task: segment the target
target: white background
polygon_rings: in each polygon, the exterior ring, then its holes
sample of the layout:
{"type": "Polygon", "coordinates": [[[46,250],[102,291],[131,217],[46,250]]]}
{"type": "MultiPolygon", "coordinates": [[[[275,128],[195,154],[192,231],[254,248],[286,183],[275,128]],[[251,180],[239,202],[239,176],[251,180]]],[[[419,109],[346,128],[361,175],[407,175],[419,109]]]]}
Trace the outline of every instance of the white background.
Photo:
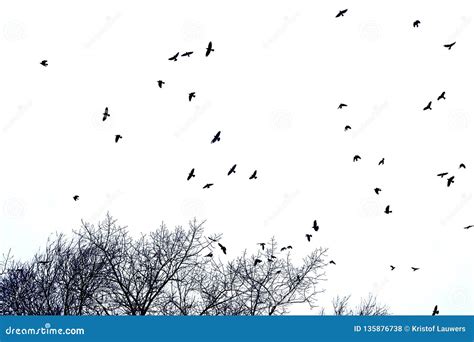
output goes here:
{"type": "MultiPolygon", "coordinates": [[[[208,232],[223,232],[230,259],[245,250],[256,251],[257,243],[275,237],[283,244],[293,244],[295,262],[318,246],[326,247],[337,265],[329,267],[320,306],[329,307],[332,296],[352,293],[354,302],[372,292],[396,314],[429,314],[436,303],[442,314],[473,314],[473,230],[461,229],[474,222],[473,88],[474,30],[472,1],[326,2],[305,1],[219,2],[174,1],[168,2],[81,1],[74,4],[57,1],[1,1],[0,14],[0,253],[11,248],[17,258],[30,258],[54,231],[71,232],[83,219],[96,222],[109,212],[136,233],[151,231],[163,221],[170,227],[187,224],[191,218],[206,219],[208,232]],[[321,229],[309,244],[303,234],[311,232],[312,219],[317,219],[321,229]],[[451,188],[435,174],[446,171],[456,176],[451,188]],[[172,62],[167,59],[177,52],[195,51],[191,57],[172,62]],[[213,41],[215,50],[208,59],[204,55],[208,41],[213,41]],[[112,116],[104,123],[101,114],[107,105],[112,116]],[[211,145],[209,140],[221,129],[221,141],[211,145]],[[236,162],[237,173],[227,178],[227,170],[236,162]],[[189,169],[196,168],[196,177],[186,182],[189,169]],[[344,17],[335,19],[338,10],[350,8],[344,17]],[[186,94],[194,90],[197,96],[190,104],[186,94]],[[435,101],[440,92],[446,91],[446,101],[435,101]],[[392,206],[392,215],[382,213],[388,203],[392,206]],[[162,90],[156,86],[159,78],[167,82],[162,90]],[[421,111],[431,99],[433,111],[421,111]],[[117,145],[113,142],[115,133],[124,137],[117,145]],[[450,52],[442,45],[457,41],[450,52]],[[210,190],[201,189],[208,181],[215,184],[210,190]],[[257,168],[258,180],[247,179],[257,168]],[[337,110],[339,102],[348,103],[348,108],[337,110]],[[363,158],[357,163],[351,162],[355,153],[363,158]],[[411,24],[419,18],[421,25],[416,30],[411,24]],[[377,197],[373,190],[377,186],[384,191],[377,197]],[[45,58],[50,64],[45,68],[38,63],[45,58]],[[344,132],[344,125],[351,124],[352,131],[344,132]],[[71,199],[76,193],[81,197],[77,203],[71,199]],[[386,165],[376,166],[383,156],[386,165]],[[462,161],[468,169],[457,169],[462,161]],[[411,265],[422,269],[412,273],[411,265]],[[398,268],[390,273],[390,263],[398,268]]],[[[313,314],[304,307],[296,307],[293,314],[313,314]]]]}

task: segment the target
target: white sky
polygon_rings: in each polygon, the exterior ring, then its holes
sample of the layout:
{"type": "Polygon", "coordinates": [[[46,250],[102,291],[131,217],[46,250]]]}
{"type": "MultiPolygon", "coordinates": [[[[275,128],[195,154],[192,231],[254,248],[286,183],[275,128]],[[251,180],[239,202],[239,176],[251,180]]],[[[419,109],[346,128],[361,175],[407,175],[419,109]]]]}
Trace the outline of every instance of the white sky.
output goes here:
{"type": "MultiPolygon", "coordinates": [[[[328,306],[333,295],[352,294],[355,302],[372,291],[397,314],[429,314],[436,303],[442,314],[473,314],[473,231],[461,228],[474,223],[474,176],[472,90],[474,50],[473,1],[326,2],[302,1],[223,2],[197,1],[156,2],[108,1],[80,1],[75,6],[61,1],[13,1],[0,3],[0,253],[12,248],[16,257],[29,258],[54,231],[71,232],[83,219],[98,222],[108,211],[134,232],[149,232],[165,220],[168,226],[185,225],[190,218],[206,219],[208,232],[222,232],[231,259],[246,249],[256,252],[256,243],[275,237],[283,244],[293,244],[295,261],[318,246],[329,247],[329,257],[338,264],[328,269],[321,305],[328,306]],[[322,227],[309,244],[303,235],[309,232],[314,218],[322,227]],[[451,188],[435,174],[445,171],[456,176],[451,188]],[[195,51],[191,57],[172,62],[167,59],[177,52],[195,51]],[[215,52],[205,59],[204,52],[208,42],[213,41],[215,52]],[[221,141],[211,146],[210,139],[221,129],[221,141]],[[188,183],[185,178],[191,168],[196,168],[196,177],[188,183]],[[101,114],[107,105],[111,116],[104,124],[101,114]],[[236,162],[237,174],[227,177],[227,171],[236,162]],[[350,8],[344,17],[335,19],[338,10],[350,8]],[[256,168],[259,179],[250,182],[248,178],[256,168]],[[446,91],[446,101],[435,101],[440,92],[446,91]],[[209,191],[201,188],[207,181],[216,184],[209,191]],[[190,104],[186,95],[193,90],[197,96],[190,104]],[[457,42],[450,52],[442,46],[453,41],[457,42]],[[159,78],[167,82],[162,90],[156,86],[159,78]],[[431,99],[433,111],[421,111],[431,99]],[[392,215],[382,213],[386,205],[391,204],[392,215]],[[118,144],[113,143],[115,133],[124,136],[118,144]],[[45,58],[50,63],[46,69],[38,63],[45,58]],[[340,101],[349,105],[343,110],[336,109],[340,101]],[[363,158],[357,163],[351,162],[355,153],[363,158]],[[376,186],[383,189],[379,197],[372,191],[376,186]],[[420,28],[411,27],[415,19],[421,20],[420,28]],[[460,162],[466,163],[467,170],[457,170],[460,162]],[[344,125],[351,124],[352,131],[344,132],[344,125]],[[74,194],[81,196],[78,202],[71,200],[74,194]],[[386,165],[376,166],[383,156],[386,165]],[[411,265],[422,269],[414,274],[411,265]],[[398,267],[390,273],[389,264],[398,267]]],[[[293,313],[313,313],[299,307],[293,313]]]]}

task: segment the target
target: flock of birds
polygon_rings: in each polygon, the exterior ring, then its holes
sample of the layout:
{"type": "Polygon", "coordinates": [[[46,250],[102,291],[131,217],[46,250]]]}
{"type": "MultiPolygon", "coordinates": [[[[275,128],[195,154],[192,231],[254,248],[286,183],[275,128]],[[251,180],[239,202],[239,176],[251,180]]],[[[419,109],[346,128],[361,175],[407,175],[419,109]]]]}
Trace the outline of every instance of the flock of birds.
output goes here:
{"type": "MultiPolygon", "coordinates": [[[[195,52],[191,51],[187,51],[183,53],[177,52],[167,60],[177,62],[179,57],[189,57],[195,52]]],[[[212,242],[217,243],[223,254],[227,254],[227,248],[216,239],[209,237],[212,242]]],[[[208,57],[214,50],[212,42],[209,42],[204,55],[208,57]]],[[[211,140],[211,145],[221,140],[221,131],[218,131],[211,140]]],[[[102,116],[102,121],[106,121],[110,116],[108,107],[106,107],[102,116]]],[[[196,176],[194,167],[187,175],[187,182],[196,176]]],[[[227,173],[229,177],[236,172],[237,164],[234,164],[227,173]]],[[[450,187],[454,182],[455,175],[451,175],[447,180],[447,186],[450,187]]],[[[314,219],[312,227],[315,233],[319,231],[318,221],[314,219]]],[[[348,12],[348,8],[338,12],[336,18],[342,17],[348,12]]],[[[437,101],[446,100],[445,90],[437,97],[437,101]]],[[[188,100],[190,103],[197,93],[193,91],[188,94],[188,100]]],[[[255,258],[252,265],[256,266],[263,262],[260,258],[255,258]]],[[[450,51],[456,42],[442,45],[450,51]]],[[[430,101],[422,110],[432,110],[432,101],[430,101]]],[[[121,134],[115,134],[115,143],[117,143],[123,138],[121,134]]],[[[250,180],[257,179],[257,169],[249,177],[250,180]]],[[[206,183],[202,189],[210,189],[215,183],[206,183]]],[[[164,80],[158,80],[157,82],[160,89],[166,84],[164,80]]],[[[386,205],[384,212],[386,214],[391,214],[390,205],[386,205]]],[[[352,162],[357,162],[361,160],[361,155],[355,155],[352,162]]],[[[267,259],[268,262],[273,262],[277,257],[272,254],[267,259]]],[[[443,178],[448,175],[448,171],[437,174],[438,177],[443,178]]],[[[292,249],[291,244],[280,249],[281,252],[292,249]]],[[[413,22],[413,27],[417,28],[421,23],[420,19],[413,22]]],[[[437,305],[433,309],[432,315],[440,314],[437,305]]],[[[307,232],[305,237],[309,243],[313,235],[307,232]]],[[[340,103],[337,109],[342,109],[349,106],[344,103],[340,103]]],[[[377,186],[374,190],[377,196],[383,190],[377,186]]],[[[40,64],[46,68],[48,65],[48,60],[43,60],[40,64]]],[[[257,244],[264,250],[267,243],[261,242],[257,244]]],[[[385,164],[385,158],[382,158],[378,164],[380,166],[385,164]]],[[[350,125],[345,125],[344,132],[352,129],[350,125]]],[[[205,257],[213,258],[213,253],[211,250],[205,257]]],[[[466,167],[464,163],[460,163],[459,169],[465,169],[466,167]]],[[[79,195],[74,195],[72,200],[79,201],[79,195]]],[[[413,272],[418,271],[420,267],[411,267],[413,272]]],[[[394,271],[397,267],[390,265],[390,271],[394,271]]],[[[330,260],[329,264],[337,265],[334,260],[330,260]]],[[[474,225],[470,225],[463,228],[468,229],[474,227],[474,225]]],[[[280,271],[275,272],[280,274],[280,271]]]]}

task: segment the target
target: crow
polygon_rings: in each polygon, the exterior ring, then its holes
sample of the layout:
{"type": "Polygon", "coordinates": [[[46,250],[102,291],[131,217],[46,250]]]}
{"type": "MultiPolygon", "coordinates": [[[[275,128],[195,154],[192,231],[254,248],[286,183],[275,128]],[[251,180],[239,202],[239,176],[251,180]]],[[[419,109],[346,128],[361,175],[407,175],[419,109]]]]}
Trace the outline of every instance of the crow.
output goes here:
{"type": "Polygon", "coordinates": [[[424,111],[430,109],[428,110],[432,110],[431,106],[432,102],[433,101],[430,101],[427,106],[426,105],[423,109],[424,111]]]}
{"type": "Polygon", "coordinates": [[[417,20],[413,23],[413,27],[418,27],[418,26],[421,22],[418,20],[417,20]]]}
{"type": "Polygon", "coordinates": [[[374,190],[377,195],[382,191],[380,188],[375,188],[374,190]]]}
{"type": "Polygon", "coordinates": [[[192,99],[193,98],[195,98],[195,92],[192,92],[188,94],[188,98],[190,102],[192,99]]]}
{"type": "Polygon", "coordinates": [[[255,179],[257,179],[257,170],[255,170],[251,176],[249,178],[250,180],[255,179]]]}
{"type": "Polygon", "coordinates": [[[459,169],[463,168],[466,169],[466,168],[465,164],[461,163],[459,166],[459,169]]]}
{"type": "Polygon", "coordinates": [[[120,135],[115,135],[115,141],[116,143],[120,140],[118,139],[124,138],[120,135]]]}
{"type": "Polygon", "coordinates": [[[218,131],[216,135],[214,137],[211,142],[211,144],[216,142],[219,141],[220,141],[220,137],[221,131],[218,131]]]}
{"type": "Polygon", "coordinates": [[[347,105],[343,103],[340,103],[338,107],[338,109],[342,109],[343,107],[347,107],[347,105]]]}
{"type": "Polygon", "coordinates": [[[221,249],[224,254],[226,254],[226,252],[227,248],[221,244],[219,242],[218,245],[221,249]]]}
{"type": "Polygon", "coordinates": [[[157,81],[159,88],[163,88],[161,87],[166,83],[164,81],[160,80],[158,81],[157,81]]]}
{"type": "Polygon", "coordinates": [[[336,263],[332,260],[328,263],[331,264],[336,265],[336,263]]]}
{"type": "Polygon", "coordinates": [[[390,266],[392,272],[395,268],[395,266],[390,265],[390,266]]]}
{"type": "Polygon", "coordinates": [[[203,189],[207,189],[211,187],[213,184],[214,183],[207,183],[203,188],[203,189]]]}
{"type": "Polygon", "coordinates": [[[266,243],[256,243],[262,247],[262,250],[266,249],[265,248],[266,243]]]}
{"type": "Polygon", "coordinates": [[[320,230],[319,229],[319,226],[317,224],[317,220],[314,220],[313,223],[313,227],[312,228],[316,231],[320,230]]]}
{"type": "Polygon", "coordinates": [[[192,55],[193,53],[191,50],[190,52],[186,52],[181,55],[181,56],[185,56],[190,57],[191,53],[192,55]]]}
{"type": "Polygon", "coordinates": [[[282,247],[280,251],[285,251],[287,248],[286,247],[282,247]]]}
{"type": "Polygon", "coordinates": [[[74,201],[76,201],[80,198],[79,197],[78,195],[74,195],[73,198],[74,201]]]}
{"type": "Polygon", "coordinates": [[[388,214],[392,213],[392,211],[390,209],[390,205],[387,205],[385,209],[385,213],[388,214]]]}
{"type": "Polygon", "coordinates": [[[433,316],[434,316],[438,314],[439,314],[438,306],[436,304],[433,310],[432,315],[433,316]]]}
{"type": "Polygon", "coordinates": [[[308,242],[310,242],[312,235],[310,234],[305,234],[306,238],[307,238],[308,242]]]}
{"type": "Polygon", "coordinates": [[[336,15],[336,18],[343,16],[344,16],[344,14],[349,10],[347,9],[343,10],[338,11],[340,12],[336,15]]]}
{"type": "Polygon", "coordinates": [[[293,247],[290,245],[285,248],[289,249],[292,249],[293,247]]]}
{"type": "Polygon", "coordinates": [[[209,237],[207,238],[213,242],[217,242],[219,241],[213,238],[209,237]]]}
{"type": "Polygon", "coordinates": [[[474,225],[470,225],[463,228],[465,229],[469,229],[473,227],[474,227],[474,225]]]}
{"type": "Polygon", "coordinates": [[[412,267],[410,268],[414,271],[420,270],[418,269],[420,268],[412,267]]]}
{"type": "Polygon", "coordinates": [[[438,102],[441,98],[442,99],[446,100],[445,95],[445,91],[443,91],[439,97],[437,98],[438,102]]]}
{"type": "Polygon", "coordinates": [[[45,67],[49,66],[48,65],[48,64],[47,60],[44,60],[39,63],[45,67]]]}
{"type": "Polygon", "coordinates": [[[455,44],[457,42],[454,42],[450,44],[446,44],[443,46],[449,49],[447,50],[451,50],[451,49],[455,44]]]}
{"type": "Polygon", "coordinates": [[[448,175],[448,172],[445,172],[437,174],[437,176],[438,176],[442,178],[447,175],[448,175]]]}
{"type": "Polygon", "coordinates": [[[344,131],[350,130],[351,128],[351,126],[347,125],[346,125],[344,129],[344,131]]]}
{"type": "Polygon", "coordinates": [[[193,168],[189,173],[187,178],[188,182],[192,177],[195,177],[194,171],[195,169],[193,168]]]}
{"type": "Polygon", "coordinates": [[[362,158],[358,155],[355,155],[353,158],[353,162],[355,162],[361,159],[362,158]]]}
{"type": "Polygon", "coordinates": [[[263,261],[257,258],[256,260],[255,258],[254,265],[255,266],[257,266],[257,264],[262,262],[263,261]]]}
{"type": "Polygon", "coordinates": [[[213,253],[211,251],[209,254],[205,255],[205,257],[213,257],[213,253]]]}
{"type": "Polygon", "coordinates": [[[212,42],[211,40],[208,44],[207,49],[206,47],[206,52],[205,56],[207,57],[211,54],[210,53],[214,51],[214,49],[212,47],[212,42]]]}
{"type": "Polygon", "coordinates": [[[177,61],[177,57],[179,56],[179,52],[177,53],[173,56],[168,59],[168,60],[173,61],[177,61]]]}
{"type": "Polygon", "coordinates": [[[235,170],[237,165],[235,163],[228,172],[227,174],[228,176],[232,174],[232,173],[236,173],[236,172],[235,170]]]}
{"type": "Polygon", "coordinates": [[[381,166],[379,165],[384,165],[384,158],[383,158],[379,161],[378,165],[381,166]]]}
{"type": "Polygon", "coordinates": [[[106,107],[103,114],[103,121],[105,121],[110,115],[108,112],[108,107],[106,107]]]}
{"type": "Polygon", "coordinates": [[[453,182],[454,184],[454,178],[456,177],[452,176],[449,178],[448,177],[447,183],[448,188],[453,182]]]}

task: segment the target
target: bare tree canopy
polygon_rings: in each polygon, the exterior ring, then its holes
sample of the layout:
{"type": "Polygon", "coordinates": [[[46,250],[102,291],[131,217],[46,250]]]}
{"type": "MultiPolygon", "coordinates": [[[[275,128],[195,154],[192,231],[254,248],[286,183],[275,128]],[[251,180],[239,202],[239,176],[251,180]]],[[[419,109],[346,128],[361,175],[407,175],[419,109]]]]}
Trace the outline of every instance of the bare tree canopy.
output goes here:
{"type": "Polygon", "coordinates": [[[355,307],[350,307],[349,304],[350,296],[337,297],[333,299],[332,306],[333,304],[333,314],[338,316],[347,315],[372,316],[381,316],[389,314],[389,310],[387,306],[381,304],[377,301],[377,297],[370,293],[366,298],[361,298],[360,303],[355,307]]]}
{"type": "Polygon", "coordinates": [[[326,249],[319,248],[304,258],[299,266],[292,263],[290,251],[281,252],[274,239],[266,243],[264,248],[256,247],[257,253],[250,255],[246,252],[235,259],[225,263],[215,256],[221,236],[205,237],[203,222],[191,221],[187,229],[179,226],[170,230],[163,224],[156,230],[136,238],[130,236],[127,227],[122,227],[108,214],[106,219],[94,226],[85,221],[70,239],[59,233],[47,242],[45,249],[27,262],[14,261],[9,254],[4,257],[0,267],[0,314],[7,315],[280,315],[288,312],[290,306],[295,303],[305,303],[312,307],[316,307],[317,295],[323,291],[320,286],[324,275],[326,249]]]}

